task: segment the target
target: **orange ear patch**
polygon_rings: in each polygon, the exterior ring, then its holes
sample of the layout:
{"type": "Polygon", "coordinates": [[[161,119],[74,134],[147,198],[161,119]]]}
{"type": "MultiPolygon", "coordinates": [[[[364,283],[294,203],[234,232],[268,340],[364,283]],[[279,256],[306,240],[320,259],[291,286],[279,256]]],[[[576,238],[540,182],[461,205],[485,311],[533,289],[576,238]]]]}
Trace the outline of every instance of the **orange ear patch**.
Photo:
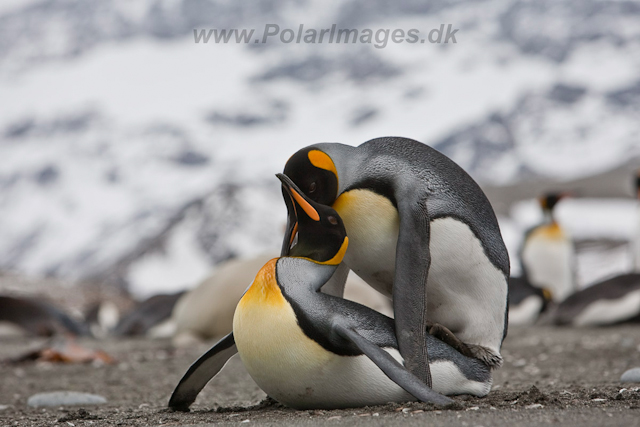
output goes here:
{"type": "Polygon", "coordinates": [[[312,165],[322,169],[330,171],[338,178],[338,174],[334,163],[330,157],[325,153],[319,150],[312,150],[308,152],[308,157],[312,165]]]}

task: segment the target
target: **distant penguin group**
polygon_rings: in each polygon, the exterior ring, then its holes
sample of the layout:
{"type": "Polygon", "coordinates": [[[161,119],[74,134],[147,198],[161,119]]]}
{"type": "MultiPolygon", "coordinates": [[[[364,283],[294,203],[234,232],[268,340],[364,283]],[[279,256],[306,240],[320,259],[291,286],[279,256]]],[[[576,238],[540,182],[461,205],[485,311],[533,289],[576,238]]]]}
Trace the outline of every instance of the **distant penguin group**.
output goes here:
{"type": "Polygon", "coordinates": [[[453,161],[422,143],[404,138],[378,138],[355,147],[338,144],[318,144],[300,150],[287,161],[283,174],[279,174],[288,211],[288,222],[280,257],[266,262],[236,306],[232,331],[192,365],[175,389],[168,406],[183,411],[233,354],[238,353],[251,376],[271,397],[294,408],[335,408],[417,400],[444,405],[453,402],[443,395],[470,394],[483,397],[491,390],[492,370],[501,365],[500,347],[507,331],[507,311],[509,260],[494,212],[480,187],[453,161]],[[392,299],[394,319],[343,298],[350,269],[379,292],[392,299]]]}
{"type": "Polygon", "coordinates": [[[535,323],[544,311],[543,322],[556,325],[585,326],[603,326],[626,322],[640,322],[640,170],[634,177],[635,196],[638,201],[638,221],[636,235],[631,244],[634,271],[606,279],[593,284],[582,290],[576,290],[574,273],[575,257],[573,244],[570,237],[561,227],[555,219],[553,209],[563,195],[550,192],[539,200],[545,216],[545,221],[527,232],[520,254],[524,276],[510,278],[510,325],[523,325],[535,323]]]}
{"type": "Polygon", "coordinates": [[[618,275],[598,282],[569,296],[558,304],[551,313],[551,321],[558,325],[587,326],[604,326],[627,322],[640,322],[640,170],[634,177],[634,187],[637,203],[637,229],[631,245],[634,272],[618,275]]]}

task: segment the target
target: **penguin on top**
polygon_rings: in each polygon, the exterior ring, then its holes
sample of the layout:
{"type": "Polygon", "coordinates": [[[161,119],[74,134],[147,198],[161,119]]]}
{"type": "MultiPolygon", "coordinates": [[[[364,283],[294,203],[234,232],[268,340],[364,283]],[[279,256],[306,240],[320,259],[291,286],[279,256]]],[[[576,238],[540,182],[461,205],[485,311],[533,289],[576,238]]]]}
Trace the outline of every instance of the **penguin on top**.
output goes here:
{"type": "Polygon", "coordinates": [[[556,220],[554,210],[557,204],[568,195],[564,193],[547,193],[538,200],[544,216],[543,222],[527,231],[519,254],[522,266],[523,276],[530,285],[538,289],[546,290],[554,303],[559,303],[570,295],[576,290],[575,279],[575,251],[574,244],[570,236],[556,220]]]}
{"type": "MultiPolygon", "coordinates": [[[[284,173],[313,201],[334,208],[344,221],[351,243],[341,266],[323,290],[332,295],[342,296],[347,271],[352,270],[372,287],[393,300],[395,323],[400,351],[410,371],[430,385],[426,331],[446,340],[464,354],[478,358],[494,369],[502,364],[500,349],[507,332],[507,304],[509,260],[494,211],[484,193],[468,174],[450,159],[427,145],[407,138],[385,137],[371,140],[355,147],[337,143],[320,143],[298,150],[286,163],[284,173]]],[[[295,208],[285,195],[288,211],[288,230],[283,242],[281,255],[286,256],[295,244],[297,222],[295,208]]]]}

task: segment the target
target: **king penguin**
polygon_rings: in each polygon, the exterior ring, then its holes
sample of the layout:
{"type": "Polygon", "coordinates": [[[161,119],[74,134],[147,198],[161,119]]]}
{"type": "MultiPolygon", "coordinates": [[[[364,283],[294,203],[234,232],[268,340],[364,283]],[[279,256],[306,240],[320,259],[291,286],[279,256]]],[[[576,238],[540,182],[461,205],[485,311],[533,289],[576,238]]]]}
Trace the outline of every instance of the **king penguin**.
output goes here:
{"type": "Polygon", "coordinates": [[[469,394],[483,397],[490,391],[492,380],[490,368],[477,359],[465,356],[440,340],[427,335],[433,385],[433,390],[406,369],[398,349],[393,319],[357,303],[320,292],[320,288],[331,278],[342,261],[349,244],[342,219],[332,208],[312,201],[284,175],[280,176],[292,205],[297,211],[298,241],[289,256],[274,259],[267,262],[240,301],[235,311],[232,333],[220,341],[191,367],[177,386],[169,402],[170,408],[186,410],[209,379],[217,374],[229,357],[237,350],[246,369],[258,385],[270,396],[290,407],[301,409],[322,408],[327,409],[353,407],[417,400],[448,405],[452,400],[442,395],[469,394]]]}
{"type": "MultiPolygon", "coordinates": [[[[502,362],[500,349],[507,332],[507,307],[509,260],[494,211],[484,193],[473,179],[453,161],[429,146],[408,138],[387,137],[370,140],[357,147],[336,143],[321,143],[301,149],[286,162],[284,172],[307,196],[316,202],[333,207],[343,219],[351,243],[340,268],[327,286],[329,294],[341,296],[345,278],[350,268],[376,290],[393,299],[396,332],[401,353],[409,370],[430,384],[425,334],[428,329],[444,339],[466,354],[478,358],[491,367],[499,367],[502,362]]],[[[295,243],[296,225],[296,212],[288,201],[288,229],[283,242],[282,255],[287,255],[295,243]]]]}
{"type": "Polygon", "coordinates": [[[557,221],[554,212],[555,206],[567,195],[562,193],[548,193],[538,199],[544,216],[543,222],[527,231],[520,253],[521,262],[524,275],[530,284],[540,289],[546,289],[550,292],[553,302],[559,303],[576,291],[574,274],[575,254],[573,240],[557,221]]]}

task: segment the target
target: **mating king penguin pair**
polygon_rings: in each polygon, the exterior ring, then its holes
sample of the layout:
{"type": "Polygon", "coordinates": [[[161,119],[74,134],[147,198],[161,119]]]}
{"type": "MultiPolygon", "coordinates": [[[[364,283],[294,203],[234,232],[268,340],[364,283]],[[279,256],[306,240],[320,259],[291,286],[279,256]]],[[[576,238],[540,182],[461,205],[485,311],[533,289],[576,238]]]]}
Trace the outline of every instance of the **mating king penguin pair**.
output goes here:
{"type": "MultiPolygon", "coordinates": [[[[398,354],[407,370],[400,365],[392,365],[403,375],[391,377],[389,365],[381,370],[404,390],[423,400],[444,403],[440,395],[416,391],[417,384],[429,386],[448,394],[467,393],[481,396],[489,392],[491,380],[490,369],[501,365],[500,347],[507,331],[507,304],[509,260],[493,210],[481,189],[457,164],[435,150],[414,140],[402,138],[378,138],[356,147],[329,143],[313,145],[294,154],[286,164],[284,194],[288,209],[288,225],[280,258],[271,268],[278,286],[294,313],[302,335],[318,343],[325,351],[320,353],[350,358],[357,354],[356,347],[379,367],[383,356],[391,365],[388,353],[372,352],[375,348],[393,348],[392,342],[397,343],[398,354]],[[334,299],[320,311],[315,304],[301,305],[286,298],[293,285],[321,290],[327,296],[341,297],[350,268],[374,288],[393,299],[395,321],[374,319],[348,301],[334,299]],[[296,194],[318,212],[331,207],[337,212],[333,219],[342,218],[349,237],[349,249],[333,258],[331,266],[318,266],[318,261],[326,261],[320,252],[326,245],[326,233],[312,233],[304,240],[299,200],[289,196],[290,188],[299,188],[296,194]],[[342,317],[366,331],[361,335],[333,320],[341,318],[338,306],[347,311],[342,317]],[[443,381],[442,372],[436,372],[433,365],[446,359],[449,380],[443,381]],[[464,384],[447,389],[437,385],[459,380],[464,384]],[[346,342],[349,352],[333,346],[336,340],[346,342]],[[317,324],[335,325],[339,330],[313,327],[317,324]],[[411,378],[412,389],[398,378],[411,378]],[[302,254],[311,260],[306,264],[296,258],[302,254]],[[440,378],[432,383],[431,368],[440,378]]],[[[189,369],[174,392],[169,406],[178,409],[187,409],[198,393],[236,351],[242,352],[232,333],[224,338],[189,369]]],[[[292,406],[305,407],[306,403],[288,402],[292,406]]],[[[358,405],[371,400],[356,398],[358,405]]],[[[367,385],[358,396],[366,395],[367,385]]],[[[331,402],[340,407],[346,403],[331,402]]]]}
{"type": "MultiPolygon", "coordinates": [[[[471,177],[450,159],[425,144],[406,138],[389,137],[370,140],[357,147],[334,143],[317,144],[300,150],[288,160],[283,172],[313,201],[333,207],[343,219],[351,242],[340,268],[323,291],[339,296],[343,293],[346,275],[350,269],[381,293],[393,299],[396,332],[400,351],[409,370],[430,385],[426,335],[428,331],[445,340],[464,354],[478,358],[491,367],[501,366],[500,348],[507,331],[509,259],[493,209],[483,192],[471,177]]],[[[295,241],[296,211],[289,201],[288,231],[283,243],[282,255],[286,255],[295,241]]]]}
{"type": "Polygon", "coordinates": [[[187,409],[199,392],[237,350],[246,369],[258,385],[269,395],[285,405],[298,409],[352,407],[418,400],[444,405],[454,402],[441,394],[468,394],[483,396],[489,392],[492,380],[490,368],[478,359],[465,356],[438,339],[427,334],[433,390],[405,368],[398,349],[393,319],[357,303],[320,292],[337,270],[350,244],[341,218],[332,208],[312,201],[287,176],[279,175],[297,215],[297,243],[287,256],[268,261],[243,296],[236,309],[233,322],[233,332],[219,342],[190,368],[174,391],[168,406],[177,409],[187,409]]]}

